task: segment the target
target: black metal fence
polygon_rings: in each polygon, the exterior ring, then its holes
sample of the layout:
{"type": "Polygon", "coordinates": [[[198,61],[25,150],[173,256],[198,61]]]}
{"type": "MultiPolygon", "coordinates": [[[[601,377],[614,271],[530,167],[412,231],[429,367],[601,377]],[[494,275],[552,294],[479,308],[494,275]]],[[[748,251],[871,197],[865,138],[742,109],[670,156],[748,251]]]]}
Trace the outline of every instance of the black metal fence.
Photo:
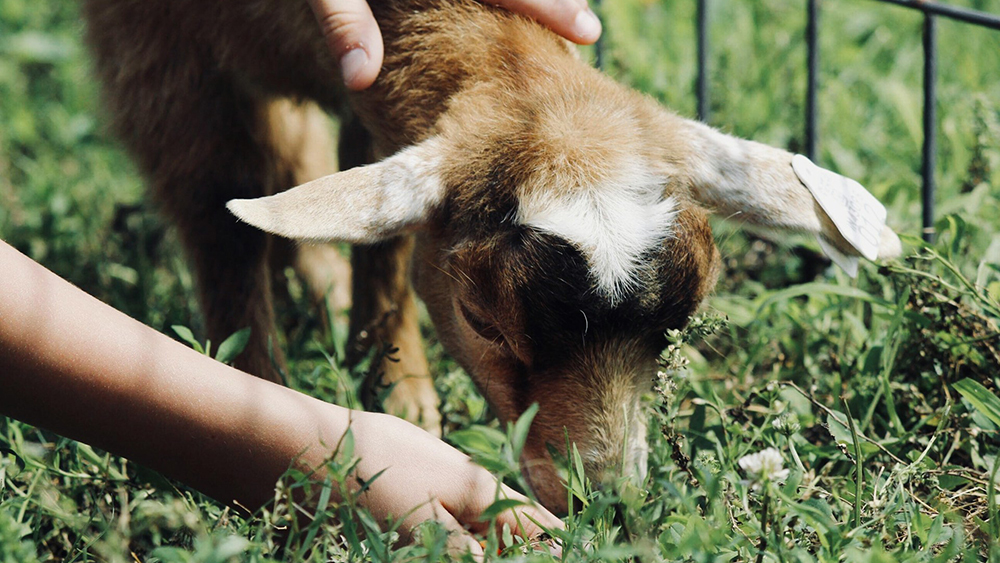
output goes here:
{"type": "MultiPolygon", "coordinates": [[[[922,234],[924,239],[930,241],[934,239],[935,165],[937,126],[936,105],[937,45],[937,18],[943,17],[981,27],[1000,30],[1000,15],[973,10],[925,0],[871,0],[924,12],[923,41],[924,68],[923,81],[922,209],[922,234]]],[[[805,154],[815,162],[819,135],[817,128],[819,73],[819,39],[820,0],[806,0],[807,86],[805,112],[805,154]]],[[[708,121],[710,96],[708,74],[710,47],[708,5],[713,0],[697,0],[697,44],[698,70],[696,82],[697,114],[702,121],[708,121]]],[[[604,62],[600,42],[596,49],[598,67],[604,62]]]]}

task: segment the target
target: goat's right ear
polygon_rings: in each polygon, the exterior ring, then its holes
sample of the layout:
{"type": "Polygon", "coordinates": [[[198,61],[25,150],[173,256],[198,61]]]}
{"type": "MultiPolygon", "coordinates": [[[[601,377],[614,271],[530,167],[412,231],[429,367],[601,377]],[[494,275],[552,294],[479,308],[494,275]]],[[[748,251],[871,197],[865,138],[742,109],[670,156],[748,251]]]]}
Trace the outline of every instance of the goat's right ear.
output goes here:
{"type": "Polygon", "coordinates": [[[292,239],[312,241],[343,241],[353,243],[373,243],[419,228],[443,197],[444,189],[439,177],[439,166],[443,159],[443,143],[437,138],[432,138],[377,163],[341,172],[315,180],[276,195],[254,199],[238,199],[227,202],[227,208],[240,219],[267,232],[292,239]]]}
{"type": "Polygon", "coordinates": [[[884,223],[885,209],[858,184],[816,166],[807,159],[770,146],[729,136],[700,123],[675,117],[674,129],[683,134],[686,155],[681,159],[691,196],[724,217],[759,227],[814,233],[836,261],[838,252],[848,257],[865,256],[871,260],[891,258],[901,255],[901,246],[898,236],[884,223]],[[845,207],[863,207],[870,201],[872,210],[880,207],[881,211],[871,213],[871,220],[863,224],[849,224],[845,233],[841,215],[830,215],[823,207],[832,201],[845,207]],[[837,187],[831,194],[827,194],[822,205],[810,190],[825,182],[829,183],[831,176],[857,187],[848,188],[837,187]]]}

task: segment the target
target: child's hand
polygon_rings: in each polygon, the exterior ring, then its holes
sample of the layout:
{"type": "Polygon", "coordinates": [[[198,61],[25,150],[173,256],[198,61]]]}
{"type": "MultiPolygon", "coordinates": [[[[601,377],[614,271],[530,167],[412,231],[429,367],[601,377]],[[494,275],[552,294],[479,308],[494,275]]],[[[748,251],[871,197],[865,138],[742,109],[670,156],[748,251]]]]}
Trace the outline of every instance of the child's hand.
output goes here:
{"type": "MultiPolygon", "coordinates": [[[[480,514],[498,498],[497,481],[489,472],[474,463],[465,455],[419,428],[399,418],[381,414],[355,412],[351,425],[355,438],[355,455],[359,457],[358,476],[365,480],[385,469],[359,500],[378,518],[406,515],[402,528],[404,534],[424,520],[438,520],[454,533],[449,544],[454,548],[481,554],[483,549],[468,532],[484,532],[488,523],[479,519],[480,514]]],[[[543,532],[532,520],[548,528],[562,528],[562,522],[548,511],[501,484],[500,497],[522,500],[529,504],[503,513],[497,519],[497,526],[508,525],[512,532],[526,538],[535,538],[543,532]]]]}
{"type": "MultiPolygon", "coordinates": [[[[364,90],[375,81],[381,67],[383,58],[383,44],[380,31],[366,0],[308,0],[315,14],[333,54],[340,64],[342,76],[347,87],[353,90],[364,90]]],[[[483,0],[488,2],[531,17],[550,28],[567,39],[582,44],[590,44],[597,40],[601,32],[600,22],[587,6],[586,0],[483,0]]]]}

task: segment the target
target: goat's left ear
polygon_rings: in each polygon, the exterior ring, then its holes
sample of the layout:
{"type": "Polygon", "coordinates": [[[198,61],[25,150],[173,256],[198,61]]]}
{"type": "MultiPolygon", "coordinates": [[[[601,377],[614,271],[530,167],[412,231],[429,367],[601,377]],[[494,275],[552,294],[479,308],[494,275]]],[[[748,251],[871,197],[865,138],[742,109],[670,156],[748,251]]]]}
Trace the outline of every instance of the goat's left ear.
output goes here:
{"type": "Polygon", "coordinates": [[[227,202],[227,208],[240,219],[266,232],[293,239],[313,241],[343,241],[353,243],[373,243],[419,228],[443,197],[444,189],[439,177],[439,166],[443,159],[443,143],[437,138],[432,138],[377,163],[341,172],[315,180],[276,195],[254,199],[238,199],[227,202]]]}
{"type": "Polygon", "coordinates": [[[674,116],[673,130],[681,133],[682,156],[679,160],[692,197],[724,217],[761,227],[815,233],[833,259],[844,265],[837,252],[850,257],[864,256],[872,260],[892,258],[902,254],[898,236],[885,224],[885,208],[858,183],[816,166],[807,159],[776,148],[726,135],[703,124],[674,116]]]}

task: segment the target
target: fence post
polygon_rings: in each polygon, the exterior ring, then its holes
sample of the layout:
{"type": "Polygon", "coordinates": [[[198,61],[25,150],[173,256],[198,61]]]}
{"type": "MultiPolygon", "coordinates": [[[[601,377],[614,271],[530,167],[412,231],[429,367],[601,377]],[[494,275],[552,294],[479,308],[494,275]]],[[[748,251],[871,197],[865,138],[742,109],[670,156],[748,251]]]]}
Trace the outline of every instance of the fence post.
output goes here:
{"type": "Polygon", "coordinates": [[[708,4],[708,0],[698,0],[697,15],[697,42],[698,70],[696,87],[697,107],[697,115],[700,121],[707,122],[709,118],[708,83],[708,4]]]}
{"type": "MultiPolygon", "coordinates": [[[[604,41],[604,34],[602,34],[597,40],[594,45],[595,61],[595,67],[598,69],[603,70],[604,64],[603,47],[604,41]]],[[[593,0],[594,13],[598,13],[599,18],[602,14],[601,7],[601,0],[593,0]]]]}
{"type": "Polygon", "coordinates": [[[934,229],[936,136],[936,101],[937,43],[936,16],[925,12],[923,37],[924,65],[923,88],[924,92],[923,127],[924,133],[922,167],[922,236],[925,241],[933,242],[935,236],[934,229]]]}
{"type": "Polygon", "coordinates": [[[818,57],[819,46],[818,41],[818,29],[819,9],[818,0],[808,0],[808,9],[806,33],[807,49],[807,64],[808,68],[807,79],[806,115],[805,133],[806,137],[805,152],[807,157],[815,162],[817,158],[817,99],[819,66],[818,57]]]}

